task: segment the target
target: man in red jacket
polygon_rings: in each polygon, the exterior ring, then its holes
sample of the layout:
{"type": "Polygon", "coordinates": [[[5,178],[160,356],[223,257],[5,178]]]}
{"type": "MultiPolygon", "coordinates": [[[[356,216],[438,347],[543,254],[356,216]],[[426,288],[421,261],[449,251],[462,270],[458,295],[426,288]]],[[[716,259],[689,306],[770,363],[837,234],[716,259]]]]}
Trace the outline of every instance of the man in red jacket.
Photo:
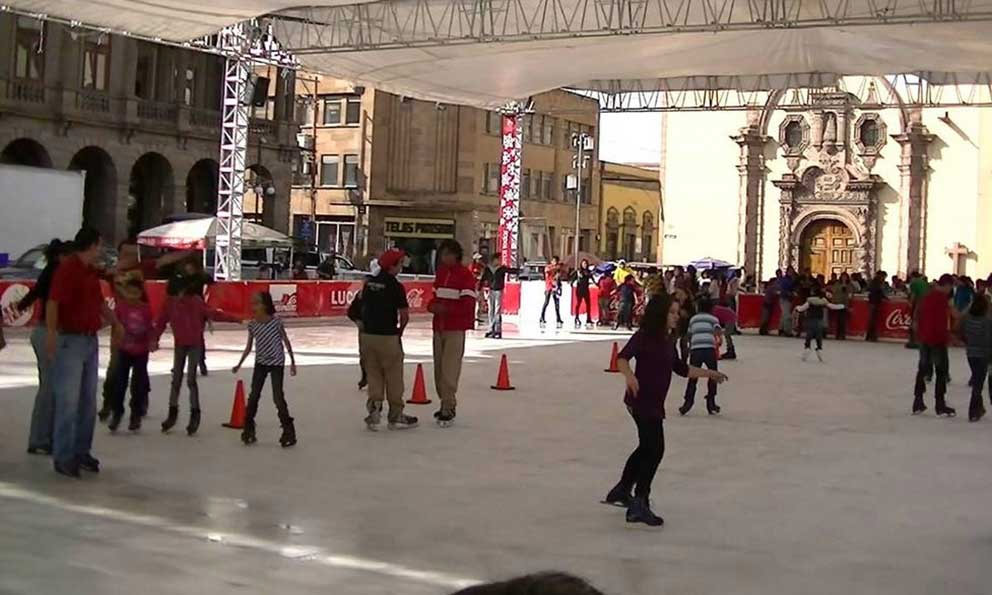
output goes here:
{"type": "Polygon", "coordinates": [[[454,240],[444,240],[438,250],[439,265],[435,276],[434,295],[427,309],[433,314],[433,349],[435,384],[442,406],[434,416],[441,427],[449,427],[454,421],[457,402],[456,396],[464,352],[466,331],[473,328],[477,296],[475,276],[462,264],[463,250],[460,244],[454,240]]]}
{"type": "Polygon", "coordinates": [[[926,389],[926,377],[934,368],[936,372],[935,399],[935,411],[937,415],[955,416],[957,412],[946,404],[945,398],[949,367],[948,356],[948,347],[950,340],[950,320],[951,312],[949,304],[950,295],[955,282],[951,275],[943,275],[932,290],[925,295],[918,306],[918,320],[917,337],[919,344],[919,362],[914,391],[913,415],[926,411],[923,399],[926,389]]]}

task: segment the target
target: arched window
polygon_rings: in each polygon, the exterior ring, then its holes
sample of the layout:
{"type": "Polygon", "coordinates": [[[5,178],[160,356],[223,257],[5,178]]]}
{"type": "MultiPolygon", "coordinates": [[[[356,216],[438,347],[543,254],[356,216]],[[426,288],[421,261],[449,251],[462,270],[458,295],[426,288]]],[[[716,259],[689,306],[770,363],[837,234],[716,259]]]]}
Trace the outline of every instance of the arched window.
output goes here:
{"type": "Polygon", "coordinates": [[[653,216],[650,212],[646,211],[643,215],[642,219],[641,240],[642,260],[646,262],[654,262],[655,258],[655,238],[654,221],[653,216]]]}
{"type": "Polygon", "coordinates": [[[607,217],[605,235],[605,253],[608,258],[615,260],[619,254],[619,238],[620,216],[619,212],[616,208],[610,207],[607,212],[607,217]]]}
{"type": "Polygon", "coordinates": [[[622,256],[629,261],[636,260],[637,250],[637,219],[636,212],[632,207],[628,207],[623,211],[622,256]]]}

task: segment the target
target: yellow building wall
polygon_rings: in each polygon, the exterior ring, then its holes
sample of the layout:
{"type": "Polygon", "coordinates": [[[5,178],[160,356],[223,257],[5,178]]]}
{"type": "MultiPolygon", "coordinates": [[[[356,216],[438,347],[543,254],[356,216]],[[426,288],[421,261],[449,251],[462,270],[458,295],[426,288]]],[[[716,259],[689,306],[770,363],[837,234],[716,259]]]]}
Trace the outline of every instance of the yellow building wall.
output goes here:
{"type": "Polygon", "coordinates": [[[613,258],[608,249],[608,215],[611,209],[615,209],[619,222],[617,258],[626,253],[625,245],[624,212],[628,209],[634,209],[636,227],[634,231],[634,261],[661,262],[664,223],[661,205],[661,193],[656,172],[641,168],[616,164],[604,164],[601,198],[602,204],[599,233],[599,254],[605,258],[613,258]],[[645,213],[650,213],[652,223],[650,247],[644,245],[644,230],[643,225],[645,213]],[[611,176],[634,180],[630,182],[610,181],[611,176]]]}

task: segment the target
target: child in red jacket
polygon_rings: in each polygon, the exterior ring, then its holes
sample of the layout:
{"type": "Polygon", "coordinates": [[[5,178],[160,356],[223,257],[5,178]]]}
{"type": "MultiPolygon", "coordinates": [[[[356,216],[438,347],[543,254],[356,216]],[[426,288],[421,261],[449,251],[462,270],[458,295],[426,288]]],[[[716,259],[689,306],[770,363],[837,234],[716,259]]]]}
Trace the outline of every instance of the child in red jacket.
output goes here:
{"type": "Polygon", "coordinates": [[[477,297],[475,276],[462,264],[463,250],[458,241],[446,240],[441,243],[438,252],[439,265],[435,276],[434,295],[427,309],[433,314],[433,348],[435,383],[441,404],[440,410],[435,413],[435,418],[440,427],[449,427],[454,421],[457,402],[456,397],[464,352],[466,331],[474,327],[474,313],[477,297]]]}
{"type": "Polygon", "coordinates": [[[162,432],[168,432],[175,425],[178,415],[178,398],[185,371],[190,395],[190,419],[186,431],[191,436],[197,432],[200,421],[200,411],[196,373],[204,347],[203,340],[204,329],[208,320],[234,322],[242,322],[237,318],[226,314],[207,305],[199,293],[201,289],[192,284],[186,286],[180,295],[168,300],[156,324],[155,337],[160,337],[167,324],[171,324],[174,340],[174,359],[168,416],[161,426],[162,432]]]}

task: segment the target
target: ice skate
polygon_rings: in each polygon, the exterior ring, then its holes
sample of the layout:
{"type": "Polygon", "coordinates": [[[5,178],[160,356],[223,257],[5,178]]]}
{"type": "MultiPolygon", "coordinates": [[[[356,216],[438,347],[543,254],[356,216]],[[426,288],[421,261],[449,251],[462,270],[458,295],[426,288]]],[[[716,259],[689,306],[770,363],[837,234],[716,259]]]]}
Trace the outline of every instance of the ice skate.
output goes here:
{"type": "Polygon", "coordinates": [[[683,416],[687,414],[692,408],[694,404],[694,399],[686,399],[683,404],[683,405],[679,407],[678,412],[683,416]]]}
{"type": "Polygon", "coordinates": [[[956,410],[945,403],[938,403],[935,407],[935,412],[937,416],[943,416],[949,418],[956,417],[956,410]]]}
{"type": "Polygon", "coordinates": [[[815,352],[817,358],[820,363],[824,363],[824,360],[821,349],[817,349],[815,352]]]}
{"type": "Polygon", "coordinates": [[[801,361],[805,362],[808,361],[809,357],[811,353],[811,349],[807,347],[808,348],[805,348],[801,357],[801,361]]]}
{"type": "Polygon", "coordinates": [[[435,412],[434,417],[437,425],[442,428],[449,428],[454,425],[455,415],[455,411],[442,411],[435,412]]]}
{"type": "Polygon", "coordinates": [[[108,428],[112,433],[116,431],[120,425],[123,417],[123,413],[119,413],[115,411],[112,414],[108,423],[108,428]]]}
{"type": "Polygon", "coordinates": [[[198,430],[200,424],[201,414],[200,409],[191,409],[190,414],[190,418],[186,429],[187,435],[191,436],[195,435],[198,430]]]}
{"type": "Polygon", "coordinates": [[[405,430],[414,428],[418,426],[418,419],[413,416],[409,416],[404,414],[389,422],[387,427],[391,430],[405,430]]]}
{"type": "Polygon", "coordinates": [[[136,432],[141,429],[142,420],[142,416],[137,412],[132,412],[131,416],[129,421],[128,430],[132,432],[136,432]]]}
{"type": "Polygon", "coordinates": [[[255,424],[253,420],[246,420],[241,436],[242,442],[246,445],[255,444],[257,441],[255,424]]]}
{"type": "Polygon", "coordinates": [[[912,415],[918,415],[924,413],[927,409],[921,398],[914,401],[912,409],[912,415]]]}
{"type": "Polygon", "coordinates": [[[716,403],[714,398],[708,398],[706,401],[707,413],[710,415],[715,415],[720,413],[721,409],[716,403]]]}
{"type": "Polygon", "coordinates": [[[562,329],[564,325],[563,321],[560,321],[560,320],[556,322],[556,328],[558,329],[562,329]]]}
{"type": "Polygon", "coordinates": [[[601,503],[623,508],[628,508],[633,500],[629,489],[617,483],[610,491],[601,502],[601,503]]]}
{"type": "Polygon", "coordinates": [[[288,418],[282,425],[283,431],[279,441],[281,447],[286,448],[293,446],[297,443],[297,440],[294,422],[293,418],[288,418]]]}
{"type": "Polygon", "coordinates": [[[646,498],[641,498],[635,497],[631,502],[627,510],[626,519],[626,523],[643,523],[649,526],[656,527],[663,526],[664,520],[652,512],[646,498]]]}
{"type": "Polygon", "coordinates": [[[381,421],[381,411],[372,411],[364,420],[368,430],[373,431],[377,431],[380,429],[381,421]]]}
{"type": "Polygon", "coordinates": [[[980,401],[977,405],[974,405],[969,408],[969,422],[977,422],[981,420],[985,415],[986,411],[980,401]]]}
{"type": "Polygon", "coordinates": [[[167,418],[162,422],[161,427],[162,432],[165,433],[169,432],[175,425],[177,421],[179,409],[178,406],[170,406],[167,418]]]}

